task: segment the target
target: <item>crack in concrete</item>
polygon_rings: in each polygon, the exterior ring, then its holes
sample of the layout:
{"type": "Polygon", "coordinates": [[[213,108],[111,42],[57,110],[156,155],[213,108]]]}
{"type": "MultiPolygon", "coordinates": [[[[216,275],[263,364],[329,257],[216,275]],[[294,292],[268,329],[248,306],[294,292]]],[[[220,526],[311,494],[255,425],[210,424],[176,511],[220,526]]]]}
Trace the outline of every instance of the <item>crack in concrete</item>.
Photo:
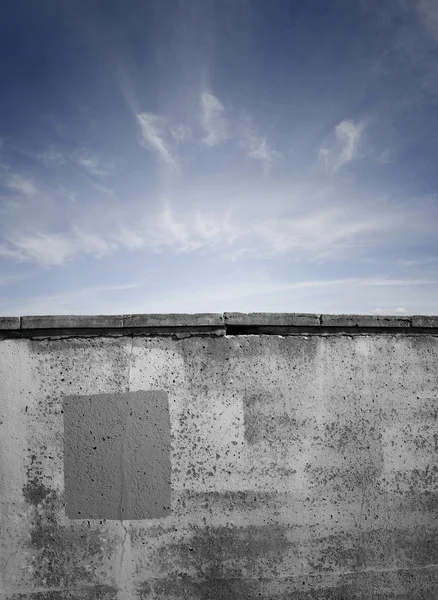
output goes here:
{"type": "MultiPolygon", "coordinates": [[[[125,475],[126,453],[126,446],[127,422],[125,422],[120,457],[120,473],[121,489],[119,509],[119,520],[124,532],[122,543],[120,562],[121,579],[120,584],[120,600],[130,600],[132,597],[132,560],[130,538],[129,532],[124,517],[129,515],[129,489],[128,489],[125,475]]],[[[128,371],[127,376],[126,391],[130,392],[130,382],[134,341],[133,334],[131,338],[131,344],[128,359],[128,371]]],[[[128,414],[127,420],[130,418],[128,414]]]]}

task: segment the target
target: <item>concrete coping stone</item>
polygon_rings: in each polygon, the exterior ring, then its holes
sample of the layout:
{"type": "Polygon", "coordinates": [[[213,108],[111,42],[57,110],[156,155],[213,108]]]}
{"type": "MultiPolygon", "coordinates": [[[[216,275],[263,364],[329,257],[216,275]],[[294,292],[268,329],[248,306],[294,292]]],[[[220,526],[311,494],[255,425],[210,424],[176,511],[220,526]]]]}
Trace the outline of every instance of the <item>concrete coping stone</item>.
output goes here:
{"type": "Polygon", "coordinates": [[[412,315],[411,318],[412,327],[428,328],[429,327],[434,328],[438,328],[438,316],[418,315],[412,315]]]}
{"type": "Polygon", "coordinates": [[[63,329],[105,329],[170,327],[174,328],[189,327],[223,327],[224,319],[222,314],[207,313],[203,314],[138,314],[116,315],[65,315],[43,316],[21,316],[21,326],[19,317],[3,317],[8,320],[15,319],[15,326],[3,327],[5,329],[38,330],[63,329]]]}
{"type": "Polygon", "coordinates": [[[226,325],[237,326],[320,326],[320,316],[316,314],[298,313],[258,313],[260,312],[250,313],[226,312],[224,315],[226,325]]]}
{"type": "Polygon", "coordinates": [[[227,312],[225,313],[176,314],[138,314],[116,315],[64,315],[42,316],[0,317],[0,330],[14,332],[62,330],[106,330],[152,330],[159,335],[160,330],[191,330],[208,331],[220,329],[235,333],[255,332],[259,327],[261,332],[277,332],[282,328],[299,331],[306,328],[326,330],[340,331],[344,328],[349,331],[363,330],[432,329],[438,329],[438,316],[424,315],[391,316],[373,315],[351,315],[292,313],[263,313],[259,312],[249,313],[227,312]]]}
{"type": "Polygon", "coordinates": [[[123,316],[113,316],[97,315],[93,316],[83,315],[56,315],[54,316],[23,316],[21,319],[21,330],[47,329],[96,328],[119,328],[123,327],[123,316]]]}
{"type": "Polygon", "coordinates": [[[333,315],[323,314],[321,317],[321,326],[342,327],[392,327],[410,327],[412,322],[411,317],[405,316],[400,317],[398,316],[362,315],[333,315]]]}
{"type": "Polygon", "coordinates": [[[19,330],[20,328],[20,317],[1,317],[0,315],[0,330],[19,330]]]}
{"type": "Polygon", "coordinates": [[[222,314],[218,313],[202,313],[198,314],[139,314],[123,315],[124,327],[212,327],[223,327],[224,323],[224,318],[222,314]]]}

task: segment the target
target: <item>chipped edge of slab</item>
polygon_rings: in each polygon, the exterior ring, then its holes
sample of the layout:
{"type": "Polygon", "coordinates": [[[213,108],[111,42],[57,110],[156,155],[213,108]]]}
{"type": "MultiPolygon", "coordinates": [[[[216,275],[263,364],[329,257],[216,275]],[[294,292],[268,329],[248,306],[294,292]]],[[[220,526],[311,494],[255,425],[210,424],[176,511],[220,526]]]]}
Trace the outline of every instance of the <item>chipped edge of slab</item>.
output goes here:
{"type": "Polygon", "coordinates": [[[5,335],[17,333],[23,337],[37,335],[40,331],[49,336],[64,333],[71,335],[79,332],[84,335],[110,332],[122,334],[126,332],[162,335],[174,333],[195,333],[203,334],[221,331],[222,335],[229,333],[234,335],[259,333],[264,334],[299,333],[309,330],[315,332],[342,332],[397,331],[404,332],[415,331],[419,332],[438,329],[438,316],[428,315],[411,315],[401,316],[293,313],[266,313],[258,312],[250,313],[226,312],[224,313],[164,314],[88,315],[68,315],[5,317],[0,317],[0,330],[5,335]]]}

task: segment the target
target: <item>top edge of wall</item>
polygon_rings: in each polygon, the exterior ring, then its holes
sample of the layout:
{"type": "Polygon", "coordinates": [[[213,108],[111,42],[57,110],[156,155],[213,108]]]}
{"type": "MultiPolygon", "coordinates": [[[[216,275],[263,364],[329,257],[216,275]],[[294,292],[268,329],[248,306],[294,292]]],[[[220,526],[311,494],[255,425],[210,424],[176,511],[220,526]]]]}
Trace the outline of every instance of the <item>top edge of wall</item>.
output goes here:
{"type": "Polygon", "coordinates": [[[300,331],[309,328],[313,331],[326,330],[337,331],[341,328],[350,331],[373,330],[407,330],[418,329],[423,330],[438,329],[438,316],[424,315],[385,316],[381,315],[327,314],[293,313],[248,313],[227,312],[223,313],[167,314],[87,315],[65,315],[6,317],[0,317],[0,330],[11,333],[18,332],[24,337],[43,331],[47,334],[79,330],[83,332],[99,333],[111,330],[116,332],[124,329],[132,331],[152,330],[157,334],[174,330],[185,331],[189,330],[204,332],[222,330],[226,332],[239,334],[259,332],[264,333],[279,333],[283,330],[288,331],[300,331]]]}

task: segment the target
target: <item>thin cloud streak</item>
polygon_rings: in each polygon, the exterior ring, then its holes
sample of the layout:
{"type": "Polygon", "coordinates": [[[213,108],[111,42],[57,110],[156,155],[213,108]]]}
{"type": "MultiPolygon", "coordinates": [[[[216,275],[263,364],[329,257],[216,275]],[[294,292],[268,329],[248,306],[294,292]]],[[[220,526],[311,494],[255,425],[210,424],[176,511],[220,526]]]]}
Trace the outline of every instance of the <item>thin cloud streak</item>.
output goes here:
{"type": "Polygon", "coordinates": [[[142,144],[147,148],[153,151],[159,160],[165,165],[178,172],[179,168],[175,159],[166,144],[164,132],[164,121],[162,117],[149,113],[142,113],[136,116],[140,126],[142,137],[142,144]]]}
{"type": "Polygon", "coordinates": [[[9,173],[0,180],[0,185],[1,185],[11,190],[19,193],[25,196],[31,196],[37,193],[37,190],[32,180],[25,176],[15,173],[9,173]]]}
{"type": "MultiPolygon", "coordinates": [[[[426,208],[419,202],[406,207],[401,216],[394,213],[394,204],[370,206],[353,205],[343,202],[324,204],[329,199],[322,197],[316,205],[309,196],[307,211],[302,203],[287,210],[276,207],[276,216],[270,217],[260,211],[248,212],[246,206],[229,199],[228,205],[222,208],[212,202],[211,207],[189,206],[186,197],[182,191],[176,197],[184,208],[175,209],[179,204],[167,202],[158,209],[145,211],[140,209],[127,218],[116,212],[100,231],[77,226],[68,232],[39,231],[25,234],[4,232],[5,242],[0,249],[0,254],[19,262],[30,261],[44,266],[63,265],[83,254],[97,259],[114,254],[122,250],[168,253],[173,255],[213,253],[226,261],[286,258],[293,261],[322,262],[348,261],[354,256],[373,256],[377,248],[390,247],[401,239],[413,246],[419,243],[426,244],[434,234],[430,216],[430,207],[426,202],[426,208]]],[[[223,197],[218,189],[218,198],[223,197]]],[[[260,201],[255,196],[256,206],[260,201]]]]}
{"type": "Polygon", "coordinates": [[[72,160],[79,166],[83,168],[91,175],[98,177],[105,176],[110,174],[109,170],[102,167],[100,161],[97,156],[91,153],[85,152],[80,152],[75,155],[73,155],[72,160]]]}
{"type": "Polygon", "coordinates": [[[260,161],[264,167],[265,173],[269,173],[273,162],[277,158],[281,156],[281,153],[272,149],[266,137],[258,134],[252,121],[249,117],[245,117],[239,129],[241,130],[239,144],[245,150],[247,158],[260,161]]]}
{"type": "Polygon", "coordinates": [[[21,262],[27,259],[26,258],[26,257],[22,252],[15,248],[11,248],[6,246],[2,244],[1,246],[0,244],[0,258],[4,257],[3,258],[15,261],[16,262],[21,262]]]}
{"type": "Polygon", "coordinates": [[[348,163],[357,158],[359,142],[364,127],[360,124],[356,124],[349,120],[345,120],[335,127],[336,136],[341,145],[343,146],[338,160],[334,168],[334,172],[338,170],[348,163]]]}
{"type": "Polygon", "coordinates": [[[227,121],[224,115],[225,111],[225,108],[216,96],[208,92],[201,93],[201,124],[204,130],[205,134],[203,141],[207,146],[215,146],[225,141],[229,138],[228,125],[227,121]]]}
{"type": "Polygon", "coordinates": [[[53,233],[37,233],[39,234],[20,237],[13,243],[16,249],[20,252],[24,259],[32,261],[43,266],[52,265],[62,265],[75,254],[73,241],[64,235],[53,233]]]}
{"type": "Polygon", "coordinates": [[[193,133],[191,128],[187,126],[182,125],[178,125],[171,128],[171,133],[177,142],[182,144],[190,142],[193,140],[193,133]]]}

